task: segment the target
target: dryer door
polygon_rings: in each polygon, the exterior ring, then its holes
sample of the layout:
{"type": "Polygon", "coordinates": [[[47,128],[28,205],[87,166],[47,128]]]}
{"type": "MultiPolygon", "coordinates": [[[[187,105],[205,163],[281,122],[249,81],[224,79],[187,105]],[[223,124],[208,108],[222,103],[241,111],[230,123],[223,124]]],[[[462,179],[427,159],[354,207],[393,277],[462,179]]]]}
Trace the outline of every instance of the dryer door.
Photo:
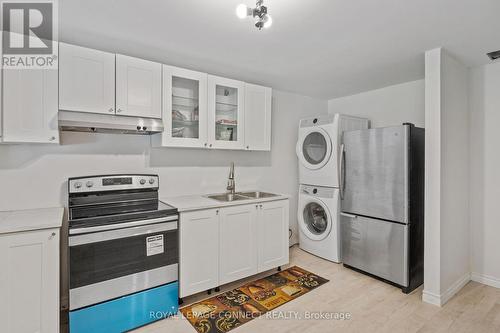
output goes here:
{"type": "Polygon", "coordinates": [[[309,238],[313,240],[322,240],[328,236],[332,228],[332,218],[330,213],[324,202],[314,197],[308,197],[303,203],[299,210],[298,218],[300,227],[303,233],[309,238]]]}
{"type": "Polygon", "coordinates": [[[317,127],[313,127],[306,130],[299,135],[299,137],[296,148],[296,153],[301,164],[305,167],[312,170],[320,169],[329,161],[332,151],[332,145],[331,140],[327,132],[321,128],[317,127]]]}

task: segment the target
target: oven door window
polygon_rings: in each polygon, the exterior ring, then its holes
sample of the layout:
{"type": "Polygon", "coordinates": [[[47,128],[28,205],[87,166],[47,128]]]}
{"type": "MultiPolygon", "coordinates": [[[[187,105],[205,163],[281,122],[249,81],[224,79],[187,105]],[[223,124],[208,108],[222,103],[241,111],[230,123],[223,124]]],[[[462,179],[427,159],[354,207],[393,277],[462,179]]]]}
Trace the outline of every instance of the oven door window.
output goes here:
{"type": "Polygon", "coordinates": [[[70,285],[71,289],[141,272],[178,263],[178,229],[157,231],[153,228],[142,228],[117,229],[118,230],[74,236],[70,236],[70,285]],[[124,237],[116,238],[120,234],[124,237]]]}

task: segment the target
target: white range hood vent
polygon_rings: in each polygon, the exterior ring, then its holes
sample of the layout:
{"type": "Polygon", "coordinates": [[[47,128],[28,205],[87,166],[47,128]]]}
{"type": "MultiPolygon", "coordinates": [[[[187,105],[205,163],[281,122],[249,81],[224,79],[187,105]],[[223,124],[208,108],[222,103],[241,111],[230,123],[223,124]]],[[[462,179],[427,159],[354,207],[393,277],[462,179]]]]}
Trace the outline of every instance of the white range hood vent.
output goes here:
{"type": "Polygon", "coordinates": [[[59,128],[63,131],[90,132],[99,133],[133,134],[140,135],[149,135],[163,132],[164,127],[161,119],[146,118],[98,114],[82,112],[64,111],[59,111],[59,128]]]}

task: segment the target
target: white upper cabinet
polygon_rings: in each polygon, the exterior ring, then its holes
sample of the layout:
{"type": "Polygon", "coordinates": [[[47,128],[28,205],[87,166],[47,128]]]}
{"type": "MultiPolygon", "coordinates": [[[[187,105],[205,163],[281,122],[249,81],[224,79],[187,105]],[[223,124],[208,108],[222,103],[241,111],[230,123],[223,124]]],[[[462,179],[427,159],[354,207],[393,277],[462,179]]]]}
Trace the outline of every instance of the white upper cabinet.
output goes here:
{"type": "Polygon", "coordinates": [[[244,149],[245,131],[244,120],[244,92],[245,86],[244,82],[208,75],[208,146],[212,148],[227,149],[244,149]]]}
{"type": "Polygon", "coordinates": [[[165,129],[163,133],[153,137],[153,144],[157,146],[190,147],[207,147],[207,74],[170,66],[163,65],[163,120],[165,129]]]}
{"type": "Polygon", "coordinates": [[[59,109],[63,110],[107,114],[114,114],[115,110],[115,54],[100,51],[83,47],[60,43],[59,56],[59,109]]]}
{"type": "Polygon", "coordinates": [[[269,151],[271,148],[271,119],[272,97],[272,89],[267,87],[260,86],[246,83],[245,86],[245,133],[245,149],[250,150],[254,150],[269,151]]]}
{"type": "Polygon", "coordinates": [[[161,106],[162,68],[161,64],[145,60],[117,54],[116,57],[116,115],[134,116],[152,118],[162,118],[161,106]]]}
{"type": "Polygon", "coordinates": [[[59,143],[58,118],[58,75],[57,70],[41,69],[3,69],[3,142],[8,143],[59,143]]]}

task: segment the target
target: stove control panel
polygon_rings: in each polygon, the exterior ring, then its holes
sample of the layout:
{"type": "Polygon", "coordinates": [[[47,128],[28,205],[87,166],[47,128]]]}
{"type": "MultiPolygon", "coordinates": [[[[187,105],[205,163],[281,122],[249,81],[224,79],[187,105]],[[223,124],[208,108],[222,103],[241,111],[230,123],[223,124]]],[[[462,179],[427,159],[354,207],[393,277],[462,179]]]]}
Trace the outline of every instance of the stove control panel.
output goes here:
{"type": "Polygon", "coordinates": [[[105,176],[96,176],[73,178],[69,178],[69,193],[80,193],[91,192],[125,190],[147,188],[158,189],[159,185],[159,177],[156,175],[107,175],[105,176]]]}

